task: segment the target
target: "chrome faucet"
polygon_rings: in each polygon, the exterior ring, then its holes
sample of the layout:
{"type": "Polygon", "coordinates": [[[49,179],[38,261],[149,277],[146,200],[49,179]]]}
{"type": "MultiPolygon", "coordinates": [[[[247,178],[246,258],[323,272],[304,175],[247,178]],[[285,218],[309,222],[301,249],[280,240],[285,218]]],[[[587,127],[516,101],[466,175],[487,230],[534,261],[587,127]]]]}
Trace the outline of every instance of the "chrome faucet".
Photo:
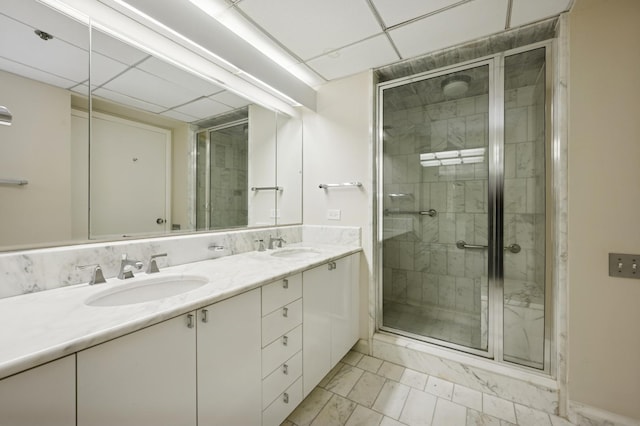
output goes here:
{"type": "Polygon", "coordinates": [[[118,279],[125,280],[123,279],[133,278],[134,276],[133,272],[131,268],[133,267],[137,270],[142,269],[143,263],[139,261],[135,260],[128,260],[127,254],[123,254],[121,260],[120,271],[119,269],[118,279]]]}
{"type": "Polygon", "coordinates": [[[268,249],[281,248],[283,247],[286,242],[283,237],[273,238],[270,234],[269,238],[268,249]]]}
{"type": "Polygon", "coordinates": [[[151,255],[145,272],[148,274],[154,273],[158,273],[159,271],[156,260],[157,257],[166,257],[168,253],[163,253],[159,254],[151,255]]]}
{"type": "Polygon", "coordinates": [[[88,284],[91,285],[97,284],[106,283],[101,266],[98,264],[93,264],[91,265],[87,265],[77,266],[77,269],[82,269],[93,268],[91,278],[88,284]]]}

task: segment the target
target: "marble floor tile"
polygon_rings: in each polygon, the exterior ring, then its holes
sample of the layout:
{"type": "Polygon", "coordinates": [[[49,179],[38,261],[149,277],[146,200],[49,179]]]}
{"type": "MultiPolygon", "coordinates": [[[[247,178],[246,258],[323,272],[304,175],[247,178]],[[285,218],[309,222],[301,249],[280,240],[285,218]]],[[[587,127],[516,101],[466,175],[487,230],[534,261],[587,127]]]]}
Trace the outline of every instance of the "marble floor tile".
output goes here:
{"type": "Polygon", "coordinates": [[[566,419],[553,415],[549,415],[552,426],[573,426],[573,424],[566,419]]]}
{"type": "Polygon", "coordinates": [[[497,418],[473,409],[467,409],[466,426],[501,426],[501,420],[497,418]]]}
{"type": "Polygon", "coordinates": [[[380,367],[377,374],[384,377],[395,381],[399,381],[402,376],[404,372],[405,368],[399,365],[395,364],[385,361],[380,367]]]}
{"type": "Polygon", "coordinates": [[[364,370],[369,371],[373,373],[376,373],[382,364],[383,362],[382,360],[365,355],[361,359],[356,366],[364,370]]]}
{"type": "Polygon", "coordinates": [[[517,424],[520,426],[552,426],[550,419],[548,414],[519,404],[514,404],[515,408],[517,424]]]}
{"type": "Polygon", "coordinates": [[[368,408],[372,406],[381,390],[386,380],[385,378],[367,371],[365,371],[353,388],[346,397],[368,408]]]}
{"type": "Polygon", "coordinates": [[[354,402],[340,396],[341,395],[334,394],[310,425],[313,426],[343,426],[356,408],[357,404],[354,402]]]}
{"type": "Polygon", "coordinates": [[[355,351],[349,351],[343,358],[340,362],[354,366],[356,366],[358,363],[364,356],[363,354],[355,351]]]}
{"type": "Polygon", "coordinates": [[[346,364],[343,365],[343,366],[327,384],[324,388],[327,390],[342,396],[346,397],[353,388],[364,372],[362,369],[346,364]]]}
{"type": "Polygon", "coordinates": [[[461,385],[455,384],[453,392],[452,401],[467,407],[482,412],[482,392],[474,390],[461,385]]]}
{"type": "Polygon", "coordinates": [[[333,394],[330,392],[318,387],[315,387],[297,408],[289,415],[288,420],[298,426],[309,426],[311,423],[326,404],[331,398],[333,394]]]}
{"type": "Polygon", "coordinates": [[[376,411],[394,419],[398,419],[409,393],[410,388],[403,384],[388,380],[385,383],[372,408],[376,411]]]}
{"type": "Polygon", "coordinates": [[[494,396],[483,393],[483,412],[490,415],[512,423],[516,423],[514,404],[511,402],[494,396]]]}
{"type": "Polygon", "coordinates": [[[400,382],[406,385],[417,389],[424,390],[427,380],[429,376],[423,373],[413,370],[409,369],[405,369],[404,373],[400,379],[400,382]]]}
{"type": "Polygon", "coordinates": [[[454,387],[453,383],[431,376],[428,381],[425,387],[425,391],[435,395],[439,397],[451,400],[452,398],[454,387]]]}
{"type": "Polygon", "coordinates": [[[379,425],[383,418],[382,414],[376,412],[368,408],[358,405],[355,409],[345,425],[346,426],[374,426],[379,425]]]}
{"type": "Polygon", "coordinates": [[[467,410],[464,406],[454,403],[442,398],[438,398],[433,419],[432,426],[466,426],[467,410]]]}
{"type": "Polygon", "coordinates": [[[412,426],[430,426],[438,398],[432,395],[416,389],[411,389],[410,391],[399,419],[402,422],[412,426]]]}
{"type": "Polygon", "coordinates": [[[341,362],[338,362],[334,368],[330,370],[330,372],[322,379],[318,385],[320,387],[326,387],[326,386],[341,369],[345,364],[341,362]]]}
{"type": "Polygon", "coordinates": [[[379,426],[406,426],[405,424],[400,422],[396,420],[385,416],[379,426]]]}

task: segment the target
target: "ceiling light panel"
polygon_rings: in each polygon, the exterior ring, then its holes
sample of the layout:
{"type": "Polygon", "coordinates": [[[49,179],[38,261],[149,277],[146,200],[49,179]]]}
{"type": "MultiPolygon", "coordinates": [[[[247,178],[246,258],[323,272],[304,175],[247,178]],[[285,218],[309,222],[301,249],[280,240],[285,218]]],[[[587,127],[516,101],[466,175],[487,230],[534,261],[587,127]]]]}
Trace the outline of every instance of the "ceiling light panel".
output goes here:
{"type": "Polygon", "coordinates": [[[326,55],[320,57],[308,62],[308,65],[318,72],[321,75],[330,80],[339,78],[357,73],[363,70],[380,66],[394,62],[398,60],[398,56],[385,35],[380,35],[344,48],[326,55]]]}
{"type": "Polygon", "coordinates": [[[371,0],[387,27],[390,27],[426,14],[431,13],[461,1],[459,0],[432,0],[428,1],[420,0],[402,0],[402,4],[399,8],[398,0],[371,0]]]}
{"type": "Polygon", "coordinates": [[[504,30],[507,11],[508,0],[476,0],[452,8],[390,31],[391,37],[404,59],[435,51],[496,33],[504,30]]]}
{"type": "Polygon", "coordinates": [[[537,0],[533,1],[529,0],[513,0],[510,27],[516,27],[541,20],[562,13],[568,9],[572,0],[537,0]]]}
{"type": "Polygon", "coordinates": [[[381,32],[381,27],[365,1],[323,0],[280,0],[276,2],[261,0],[243,0],[237,6],[246,13],[260,26],[305,61],[330,51],[364,39],[381,32]]]}

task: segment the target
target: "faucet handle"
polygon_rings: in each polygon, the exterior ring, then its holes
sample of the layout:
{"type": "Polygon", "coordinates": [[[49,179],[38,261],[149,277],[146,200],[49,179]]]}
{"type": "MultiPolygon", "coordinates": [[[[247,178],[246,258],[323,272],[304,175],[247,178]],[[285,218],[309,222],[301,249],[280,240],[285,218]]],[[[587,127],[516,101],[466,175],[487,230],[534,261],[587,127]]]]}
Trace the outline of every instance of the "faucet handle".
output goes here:
{"type": "Polygon", "coordinates": [[[98,264],[91,264],[89,265],[85,265],[77,266],[77,269],[82,269],[93,268],[91,278],[88,284],[91,285],[97,284],[106,283],[101,266],[98,264]]]}
{"type": "Polygon", "coordinates": [[[147,268],[145,272],[148,274],[154,273],[158,273],[159,269],[157,265],[156,258],[161,257],[166,257],[168,253],[159,253],[161,254],[157,254],[151,255],[148,264],[147,268]]]}

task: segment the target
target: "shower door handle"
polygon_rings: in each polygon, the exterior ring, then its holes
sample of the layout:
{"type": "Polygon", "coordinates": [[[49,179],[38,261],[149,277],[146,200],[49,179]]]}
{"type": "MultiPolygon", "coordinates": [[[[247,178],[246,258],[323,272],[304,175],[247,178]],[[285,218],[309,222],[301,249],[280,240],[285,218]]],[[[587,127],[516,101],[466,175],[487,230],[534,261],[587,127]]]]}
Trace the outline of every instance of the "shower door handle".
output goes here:
{"type": "MultiPolygon", "coordinates": [[[[459,249],[486,249],[489,247],[485,245],[468,244],[464,241],[460,240],[456,242],[456,247],[459,249]]],[[[505,247],[504,246],[504,250],[510,251],[510,252],[515,254],[520,252],[522,247],[515,243],[505,247]]]]}

